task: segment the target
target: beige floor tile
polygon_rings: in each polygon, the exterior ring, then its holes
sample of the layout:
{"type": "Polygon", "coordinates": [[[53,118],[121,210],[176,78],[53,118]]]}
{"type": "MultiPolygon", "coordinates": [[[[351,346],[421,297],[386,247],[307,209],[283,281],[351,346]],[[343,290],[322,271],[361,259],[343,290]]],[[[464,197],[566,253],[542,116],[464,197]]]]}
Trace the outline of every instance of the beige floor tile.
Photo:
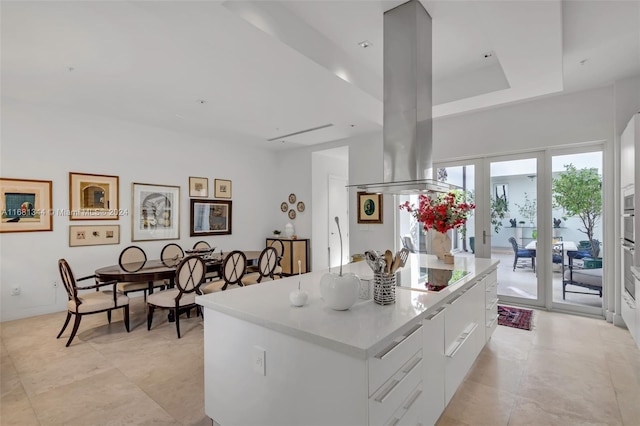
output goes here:
{"type": "Polygon", "coordinates": [[[620,419],[608,419],[604,421],[598,418],[591,417],[590,413],[582,412],[577,413],[570,410],[558,408],[557,406],[549,406],[542,403],[524,398],[517,398],[516,403],[509,422],[509,426],[613,426],[622,424],[620,419]]]}
{"type": "Polygon", "coordinates": [[[438,421],[437,420],[436,426],[472,426],[459,420],[453,419],[443,414],[438,421]]]}
{"type": "Polygon", "coordinates": [[[509,418],[515,397],[512,393],[499,390],[495,388],[471,381],[466,380],[460,387],[448,405],[443,415],[451,419],[472,425],[491,425],[496,426],[508,424],[509,418]]]}
{"type": "Polygon", "coordinates": [[[466,378],[467,381],[471,381],[495,388],[502,391],[516,393],[524,371],[525,363],[518,360],[500,357],[485,348],[476,361],[466,378]]]}
{"type": "Polygon", "coordinates": [[[23,426],[40,425],[30,401],[21,385],[17,386],[10,391],[2,394],[0,401],[0,424],[3,426],[23,426]]]}

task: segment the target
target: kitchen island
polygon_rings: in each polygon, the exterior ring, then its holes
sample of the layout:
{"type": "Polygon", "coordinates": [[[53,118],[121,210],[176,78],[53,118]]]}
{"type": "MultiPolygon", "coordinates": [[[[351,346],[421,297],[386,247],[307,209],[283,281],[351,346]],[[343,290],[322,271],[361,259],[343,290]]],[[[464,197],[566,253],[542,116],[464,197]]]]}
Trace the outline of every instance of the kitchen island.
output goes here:
{"type": "MultiPolygon", "coordinates": [[[[197,297],[196,301],[204,307],[205,341],[205,413],[220,425],[320,425],[411,424],[435,422],[497,324],[496,260],[457,257],[454,265],[447,265],[428,255],[412,255],[399,275],[395,304],[381,306],[368,299],[360,299],[347,311],[335,311],[325,305],[320,296],[319,282],[325,270],[197,297]],[[452,270],[453,283],[439,292],[427,292],[424,283],[431,271],[452,270]],[[293,307],[289,301],[290,290],[297,289],[299,280],[302,289],[310,294],[304,307],[293,307]]],[[[373,274],[364,261],[344,266],[345,272],[354,272],[363,279],[372,278],[373,274]]]]}

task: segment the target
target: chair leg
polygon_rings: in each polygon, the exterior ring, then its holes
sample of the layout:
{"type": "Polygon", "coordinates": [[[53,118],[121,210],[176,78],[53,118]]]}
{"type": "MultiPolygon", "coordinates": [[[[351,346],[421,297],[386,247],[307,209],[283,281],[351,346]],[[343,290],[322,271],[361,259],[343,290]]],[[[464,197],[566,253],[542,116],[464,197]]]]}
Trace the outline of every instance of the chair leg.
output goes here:
{"type": "Polygon", "coordinates": [[[107,312],[108,322],[110,325],[111,321],[111,310],[110,310],[108,311],[107,312]]]}
{"type": "Polygon", "coordinates": [[[513,268],[514,273],[515,271],[518,257],[516,256],[514,259],[513,268]]]}
{"type": "Polygon", "coordinates": [[[147,320],[148,330],[150,330],[152,322],[153,317],[154,307],[153,305],[147,305],[147,320]]]}
{"type": "Polygon", "coordinates": [[[128,332],[130,331],[129,320],[129,305],[125,305],[124,308],[124,322],[127,333],[128,332]]]}
{"type": "Polygon", "coordinates": [[[69,339],[66,344],[66,347],[68,347],[72,341],[76,334],[79,327],[80,322],[81,318],[81,314],[77,313],[75,315],[75,319],[74,324],[71,335],[69,339]]]}
{"type": "Polygon", "coordinates": [[[62,334],[66,328],[70,320],[71,314],[68,310],[67,315],[67,316],[63,326],[56,338],[62,337],[61,336],[62,334]]]}
{"type": "Polygon", "coordinates": [[[535,268],[536,270],[535,263],[535,257],[533,257],[531,259],[532,263],[532,267],[534,274],[535,272],[535,268]]]}
{"type": "Polygon", "coordinates": [[[176,308],[175,319],[177,334],[178,338],[181,338],[180,331],[179,319],[180,315],[179,316],[179,312],[176,308]]]}

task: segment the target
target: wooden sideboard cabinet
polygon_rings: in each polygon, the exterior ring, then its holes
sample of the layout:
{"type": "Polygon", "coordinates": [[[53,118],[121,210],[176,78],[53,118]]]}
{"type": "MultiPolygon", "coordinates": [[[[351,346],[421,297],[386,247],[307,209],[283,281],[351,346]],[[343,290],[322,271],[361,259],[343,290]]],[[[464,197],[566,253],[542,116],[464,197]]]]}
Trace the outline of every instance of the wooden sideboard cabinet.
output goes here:
{"type": "Polygon", "coordinates": [[[282,271],[283,275],[292,275],[300,273],[298,272],[306,273],[311,271],[310,258],[310,250],[309,239],[272,238],[267,238],[266,242],[267,246],[271,245],[273,241],[277,240],[281,241],[284,247],[283,257],[281,261],[282,271]],[[298,268],[298,260],[301,261],[300,272],[298,268]]]}

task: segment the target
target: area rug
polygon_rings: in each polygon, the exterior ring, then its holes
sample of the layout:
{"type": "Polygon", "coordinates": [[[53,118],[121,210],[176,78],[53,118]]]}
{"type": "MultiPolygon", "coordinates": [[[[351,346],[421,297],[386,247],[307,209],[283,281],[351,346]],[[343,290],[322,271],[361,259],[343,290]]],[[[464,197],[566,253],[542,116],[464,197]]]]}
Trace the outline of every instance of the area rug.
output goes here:
{"type": "Polygon", "coordinates": [[[533,311],[528,309],[518,308],[498,305],[498,324],[501,325],[516,328],[527,330],[531,330],[533,311]]]}

